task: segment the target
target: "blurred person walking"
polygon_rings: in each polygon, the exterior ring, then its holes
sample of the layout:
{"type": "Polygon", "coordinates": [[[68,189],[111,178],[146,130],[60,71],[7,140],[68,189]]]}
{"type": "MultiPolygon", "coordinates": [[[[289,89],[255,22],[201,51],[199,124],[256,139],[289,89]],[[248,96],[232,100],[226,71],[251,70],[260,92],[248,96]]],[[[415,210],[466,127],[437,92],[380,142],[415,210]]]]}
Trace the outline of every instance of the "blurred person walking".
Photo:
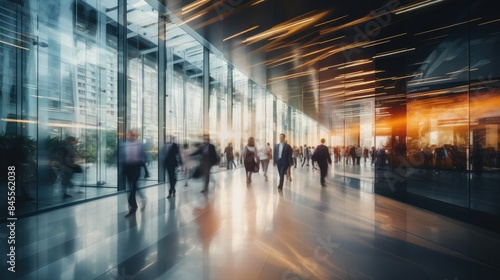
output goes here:
{"type": "Polygon", "coordinates": [[[255,141],[253,137],[249,137],[247,144],[243,150],[243,158],[246,174],[247,184],[251,184],[251,177],[252,173],[254,173],[258,172],[259,166],[259,160],[257,148],[255,146],[255,141]]]}
{"type": "Polygon", "coordinates": [[[143,142],[139,139],[139,134],[132,130],[127,131],[126,141],[121,144],[121,149],[119,150],[123,153],[120,158],[122,161],[124,167],[124,171],[128,182],[130,185],[130,191],[128,199],[129,211],[126,217],[133,215],[137,211],[138,205],[136,199],[136,192],[141,197],[142,203],[142,207],[146,206],[145,205],[145,199],[143,195],[138,191],[138,180],[140,176],[142,167],[146,158],[145,148],[143,142]]]}
{"type": "Polygon", "coordinates": [[[200,174],[200,176],[204,178],[204,187],[201,192],[207,194],[208,190],[210,178],[210,171],[212,166],[218,164],[218,158],[215,147],[214,145],[210,143],[210,138],[209,134],[204,134],[203,137],[204,141],[202,145],[200,145],[198,149],[193,153],[189,156],[200,156],[200,161],[199,165],[197,169],[200,174]]]}
{"type": "Polygon", "coordinates": [[[284,176],[290,165],[292,161],[292,149],[290,145],[285,142],[285,134],[280,134],[279,138],[281,142],[275,145],[273,159],[274,157],[274,162],[277,166],[278,172],[280,177],[279,181],[278,190],[282,190],[283,186],[284,176]]]}
{"type": "Polygon", "coordinates": [[[328,149],[329,148],[324,145],[326,139],[322,138],[321,140],[321,144],[317,146],[313,154],[313,161],[317,162],[318,165],[320,170],[320,182],[322,187],[326,187],[325,177],[326,177],[328,170],[328,164],[332,165],[332,161],[331,156],[328,149]]]}
{"type": "Polygon", "coordinates": [[[272,158],[272,150],[270,146],[270,143],[266,143],[268,144],[262,146],[259,151],[259,156],[260,162],[262,166],[262,169],[264,173],[265,180],[267,181],[268,177],[267,174],[269,163],[272,158]]]}
{"type": "Polygon", "coordinates": [[[236,169],[236,165],[234,162],[234,148],[232,147],[232,143],[229,143],[227,147],[225,148],[224,153],[225,156],[227,160],[227,170],[233,170],[233,164],[236,169]]]}
{"type": "Polygon", "coordinates": [[[310,149],[308,148],[306,144],[305,143],[303,150],[303,155],[302,168],[306,162],[306,166],[309,166],[309,162],[311,155],[310,149]]]}
{"type": "Polygon", "coordinates": [[[162,151],[163,160],[165,168],[168,174],[169,182],[170,186],[169,191],[167,198],[170,198],[171,196],[175,196],[176,192],[175,186],[177,182],[176,170],[178,166],[182,166],[183,164],[178,144],[175,141],[174,136],[170,135],[168,140],[165,144],[162,151]]]}

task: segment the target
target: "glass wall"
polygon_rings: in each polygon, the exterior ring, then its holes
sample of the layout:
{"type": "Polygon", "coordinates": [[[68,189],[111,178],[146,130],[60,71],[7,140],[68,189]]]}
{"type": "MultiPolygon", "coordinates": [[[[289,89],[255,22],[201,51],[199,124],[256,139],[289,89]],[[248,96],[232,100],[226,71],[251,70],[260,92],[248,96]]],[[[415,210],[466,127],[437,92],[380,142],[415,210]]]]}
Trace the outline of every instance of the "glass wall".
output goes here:
{"type": "MultiPolygon", "coordinates": [[[[274,96],[219,56],[208,52],[203,45],[177,25],[167,21],[145,1],[87,0],[59,1],[23,1],[22,5],[6,0],[0,0],[0,58],[4,67],[0,68],[0,166],[4,171],[9,166],[15,166],[19,183],[16,202],[17,214],[29,214],[67,204],[104,196],[127,190],[118,157],[127,130],[136,130],[147,151],[146,168],[142,171],[140,186],[151,186],[162,182],[162,166],[158,154],[167,135],[173,135],[177,142],[192,149],[201,142],[202,133],[209,130],[213,142],[220,151],[231,141],[238,153],[251,135],[261,144],[277,142],[279,133],[286,133],[289,141],[302,142],[306,139],[317,142],[319,124],[274,96]],[[295,132],[296,128],[307,130],[307,137],[295,132]]],[[[0,192],[1,208],[6,209],[6,192],[0,192]]],[[[8,180],[3,172],[0,176],[0,183],[8,180]]],[[[8,215],[3,209],[0,215],[3,221],[8,215]]]]}
{"type": "Polygon", "coordinates": [[[180,28],[173,26],[167,26],[166,41],[167,62],[166,73],[167,78],[166,85],[166,133],[175,136],[180,143],[187,143],[192,144],[201,141],[201,136],[203,133],[203,48],[200,43],[195,40],[180,28]]]}
{"type": "Polygon", "coordinates": [[[362,18],[369,14],[375,17],[327,35],[332,37],[343,36],[344,51],[322,59],[320,79],[324,85],[320,94],[323,106],[321,110],[329,113],[331,133],[330,137],[335,153],[334,176],[350,186],[370,191],[461,219],[499,229],[500,197],[493,187],[500,178],[499,156],[500,140],[498,106],[499,54],[495,50],[500,44],[498,16],[492,11],[493,1],[437,1],[421,6],[392,1],[381,7],[375,3],[371,6],[362,7],[346,6],[346,13],[355,18],[362,18]]]}
{"type": "Polygon", "coordinates": [[[127,83],[128,88],[127,95],[127,127],[138,132],[145,146],[147,159],[146,160],[146,165],[148,176],[144,181],[145,185],[158,183],[158,162],[159,140],[158,91],[158,23],[158,13],[145,3],[141,4],[137,4],[129,2],[127,6],[127,18],[128,22],[127,47],[128,58],[127,69],[128,76],[127,83]]]}
{"type": "Polygon", "coordinates": [[[240,155],[243,148],[247,141],[250,136],[249,125],[250,120],[248,116],[248,84],[249,82],[246,76],[242,74],[239,70],[233,68],[233,105],[232,136],[234,137],[233,146],[235,150],[235,154],[240,155]]]}
{"type": "Polygon", "coordinates": [[[221,151],[232,141],[230,131],[228,125],[228,118],[231,118],[228,114],[228,108],[230,108],[227,91],[228,91],[228,64],[220,58],[210,53],[210,82],[209,115],[209,126],[212,133],[213,144],[221,151]]]}

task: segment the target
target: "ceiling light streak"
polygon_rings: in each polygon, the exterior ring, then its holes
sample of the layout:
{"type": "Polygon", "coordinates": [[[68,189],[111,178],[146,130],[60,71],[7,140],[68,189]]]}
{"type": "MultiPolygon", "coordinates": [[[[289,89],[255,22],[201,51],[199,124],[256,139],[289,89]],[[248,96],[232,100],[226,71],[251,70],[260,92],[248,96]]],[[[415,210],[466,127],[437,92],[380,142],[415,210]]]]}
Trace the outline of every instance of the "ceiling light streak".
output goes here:
{"type": "Polygon", "coordinates": [[[311,70],[309,71],[307,71],[299,73],[292,74],[284,76],[278,77],[270,78],[270,80],[281,80],[285,79],[294,78],[311,74],[313,74],[316,72],[311,70]]]}
{"type": "Polygon", "coordinates": [[[389,56],[401,53],[408,52],[415,50],[415,48],[411,48],[409,49],[402,49],[394,51],[383,53],[373,56],[374,59],[377,58],[388,56],[389,56]]]}
{"type": "Polygon", "coordinates": [[[287,35],[285,32],[284,34],[278,35],[274,37],[268,39],[269,41],[274,40],[287,35]]]}
{"type": "Polygon", "coordinates": [[[446,26],[430,30],[414,34],[416,35],[420,35],[428,33],[445,29],[453,27],[460,25],[466,24],[475,21],[482,19],[480,18],[477,18],[470,20],[454,24],[453,24],[446,26]]]}
{"type": "Polygon", "coordinates": [[[252,6],[256,5],[265,1],[266,0],[257,0],[257,1],[251,4],[251,6],[252,6]]]}
{"type": "Polygon", "coordinates": [[[374,70],[372,71],[365,72],[361,71],[358,71],[346,74],[341,75],[335,78],[336,79],[347,79],[355,77],[357,77],[374,74],[382,72],[385,72],[382,70],[374,70]]]}
{"type": "Polygon", "coordinates": [[[423,74],[421,73],[417,74],[410,75],[398,77],[392,77],[391,80],[399,80],[409,78],[420,76],[423,74]]]}
{"type": "Polygon", "coordinates": [[[431,40],[443,38],[448,36],[448,34],[444,34],[446,35],[437,36],[432,38],[426,39],[419,41],[420,42],[431,41],[431,40]]]}
{"type": "Polygon", "coordinates": [[[203,13],[200,13],[190,18],[185,21],[184,21],[180,24],[178,25],[180,26],[184,24],[188,23],[204,15],[205,14],[207,13],[205,12],[201,12],[203,13]]]}
{"type": "Polygon", "coordinates": [[[374,62],[371,60],[364,60],[366,61],[362,61],[355,63],[351,63],[351,64],[339,67],[337,68],[339,69],[343,69],[357,66],[366,64],[374,62]]]}
{"type": "MultiPolygon", "coordinates": [[[[325,67],[321,68],[320,67],[320,71],[324,71],[329,69],[341,66],[347,66],[353,64],[359,63],[362,62],[367,61],[371,62],[373,60],[364,59],[360,59],[362,60],[358,60],[350,62],[342,63],[325,67]]],[[[341,69],[340,67],[339,69],[341,69]]]]}
{"type": "Polygon", "coordinates": [[[297,22],[274,28],[274,27],[270,30],[250,37],[243,41],[245,43],[253,41],[258,41],[256,40],[263,37],[267,37],[283,31],[289,31],[286,29],[289,29],[296,26],[302,25],[311,21],[315,20],[314,16],[306,19],[297,22]]]}
{"type": "Polygon", "coordinates": [[[439,79],[427,81],[408,82],[408,86],[420,85],[424,84],[428,84],[437,82],[441,82],[446,81],[455,80],[455,78],[445,78],[443,79],[439,79]]]}
{"type": "Polygon", "coordinates": [[[368,89],[364,89],[353,91],[347,91],[345,95],[347,96],[352,95],[354,95],[362,93],[366,93],[371,92],[375,90],[375,88],[366,88],[368,89]]]}
{"type": "Polygon", "coordinates": [[[193,3],[186,6],[182,8],[182,14],[185,14],[190,12],[201,6],[210,0],[200,0],[193,2],[193,3]]]}
{"type": "Polygon", "coordinates": [[[484,22],[477,25],[479,26],[485,25],[500,21],[500,17],[499,19],[492,20],[487,22],[484,22]]]}
{"type": "Polygon", "coordinates": [[[367,48],[382,44],[388,43],[392,41],[388,40],[386,41],[378,42],[376,43],[363,46],[361,47],[366,48],[367,48]]]}
{"type": "Polygon", "coordinates": [[[226,41],[243,34],[253,30],[259,27],[259,25],[252,27],[240,32],[228,37],[222,40],[225,41],[226,41]]]}
{"type": "Polygon", "coordinates": [[[429,5],[435,4],[443,1],[444,0],[439,0],[431,1],[427,0],[425,1],[411,5],[406,6],[396,10],[395,13],[396,14],[400,14],[425,7],[429,5]]]}
{"type": "Polygon", "coordinates": [[[314,27],[316,27],[326,24],[336,21],[349,16],[350,15],[344,15],[344,16],[333,19],[325,22],[314,25],[314,27]]]}

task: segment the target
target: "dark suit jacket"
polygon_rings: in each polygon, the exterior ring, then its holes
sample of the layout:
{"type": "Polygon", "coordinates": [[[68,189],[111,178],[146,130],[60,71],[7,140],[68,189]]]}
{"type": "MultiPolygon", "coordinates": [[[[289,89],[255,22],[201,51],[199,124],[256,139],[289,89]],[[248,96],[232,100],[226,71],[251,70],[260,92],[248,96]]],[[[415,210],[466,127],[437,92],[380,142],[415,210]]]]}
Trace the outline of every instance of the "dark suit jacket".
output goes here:
{"type": "Polygon", "coordinates": [[[162,153],[162,154],[164,158],[165,167],[172,167],[174,168],[178,166],[178,165],[182,165],[182,160],[180,154],[179,147],[177,143],[167,142],[164,146],[162,153]]]}
{"type": "Polygon", "coordinates": [[[276,164],[281,163],[285,163],[289,164],[293,161],[292,156],[293,151],[291,146],[289,144],[285,143],[284,144],[281,160],[280,162],[279,153],[279,145],[281,144],[276,144],[274,148],[274,153],[273,157],[275,165],[276,164]]]}
{"type": "Polygon", "coordinates": [[[331,164],[332,162],[330,154],[328,149],[329,148],[322,144],[317,146],[313,154],[313,161],[319,162],[317,163],[320,164],[324,164],[328,163],[331,164]]]}

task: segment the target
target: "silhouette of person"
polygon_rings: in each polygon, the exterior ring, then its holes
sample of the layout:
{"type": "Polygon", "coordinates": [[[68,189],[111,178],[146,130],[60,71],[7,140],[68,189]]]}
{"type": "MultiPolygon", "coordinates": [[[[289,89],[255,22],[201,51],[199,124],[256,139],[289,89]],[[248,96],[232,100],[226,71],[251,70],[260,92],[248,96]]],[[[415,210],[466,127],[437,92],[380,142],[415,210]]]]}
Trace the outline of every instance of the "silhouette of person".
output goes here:
{"type": "Polygon", "coordinates": [[[227,170],[233,169],[233,164],[235,168],[236,166],[234,162],[234,148],[232,147],[232,143],[229,143],[227,147],[225,148],[224,153],[226,157],[227,161],[227,170]]]}
{"type": "Polygon", "coordinates": [[[130,129],[127,133],[126,141],[122,144],[120,149],[123,154],[120,158],[124,166],[124,170],[127,180],[130,185],[130,193],[128,199],[129,209],[129,213],[125,216],[127,217],[133,214],[137,211],[138,205],[136,199],[136,193],[138,193],[142,200],[144,208],[145,203],[145,199],[142,194],[138,192],[138,180],[140,176],[141,169],[146,159],[145,147],[140,139],[138,139],[139,135],[138,133],[130,129]]]}
{"type": "Polygon", "coordinates": [[[277,166],[280,179],[279,180],[278,190],[282,190],[283,186],[284,177],[292,161],[292,149],[290,145],[285,142],[285,134],[280,134],[280,143],[276,144],[274,150],[274,162],[277,166]]]}
{"type": "Polygon", "coordinates": [[[325,140],[323,137],[321,140],[321,144],[317,146],[313,154],[313,160],[318,164],[320,171],[320,177],[321,175],[320,182],[322,187],[326,187],[325,180],[325,178],[327,174],[328,168],[328,164],[332,164],[332,162],[328,147],[324,146],[325,140]]]}
{"type": "Polygon", "coordinates": [[[198,167],[200,170],[204,179],[204,187],[201,193],[207,193],[210,179],[210,170],[212,166],[217,164],[218,160],[216,150],[214,145],[210,143],[210,139],[209,134],[204,134],[203,139],[204,137],[204,142],[195,152],[190,155],[193,156],[200,156],[200,166],[198,167]]]}
{"type": "Polygon", "coordinates": [[[253,137],[249,137],[247,144],[243,150],[243,155],[244,163],[246,174],[247,184],[251,184],[251,176],[259,165],[259,161],[257,148],[255,146],[255,141],[253,137]]]}
{"type": "Polygon", "coordinates": [[[171,196],[175,196],[176,193],[175,186],[177,182],[176,169],[179,166],[183,164],[178,144],[175,141],[174,136],[169,136],[168,142],[166,142],[161,153],[163,158],[165,169],[167,170],[169,181],[170,186],[169,191],[167,198],[170,198],[171,196]]]}

